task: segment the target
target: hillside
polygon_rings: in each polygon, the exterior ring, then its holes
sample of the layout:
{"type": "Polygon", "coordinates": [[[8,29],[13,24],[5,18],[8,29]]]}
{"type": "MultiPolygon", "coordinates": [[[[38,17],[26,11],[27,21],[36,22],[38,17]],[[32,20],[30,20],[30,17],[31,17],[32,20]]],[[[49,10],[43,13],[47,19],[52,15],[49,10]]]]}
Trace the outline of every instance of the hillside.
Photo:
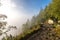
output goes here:
{"type": "Polygon", "coordinates": [[[56,30],[55,31],[56,27],[55,29],[54,25],[50,24],[45,25],[47,24],[40,24],[40,28],[37,30],[36,30],[29,34],[25,35],[25,37],[23,37],[19,40],[60,40],[60,36],[58,36],[56,30]]]}
{"type": "Polygon", "coordinates": [[[52,2],[48,6],[47,5],[46,8],[41,10],[40,13],[37,16],[34,16],[32,17],[31,21],[27,21],[26,24],[24,24],[24,26],[23,26],[25,29],[24,30],[26,35],[25,37],[21,38],[21,40],[25,40],[26,39],[26,40],[60,40],[60,36],[59,36],[60,35],[60,31],[59,30],[60,30],[60,10],[59,7],[60,7],[59,5],[60,5],[60,0],[58,0],[56,1],[56,0],[52,0],[52,2]],[[29,31],[28,31],[29,29],[34,31],[29,33],[29,31]],[[43,25],[40,24],[42,23],[43,25]],[[29,28],[32,28],[32,29],[29,28]],[[36,26],[37,25],[37,26],[36,26]],[[35,29],[34,29],[35,28],[35,29]],[[37,28],[38,28],[38,29],[37,28]],[[26,30],[25,30],[26,29],[26,30]],[[37,30],[36,30],[37,29],[37,30]],[[27,34],[26,33],[27,33],[27,34]]]}

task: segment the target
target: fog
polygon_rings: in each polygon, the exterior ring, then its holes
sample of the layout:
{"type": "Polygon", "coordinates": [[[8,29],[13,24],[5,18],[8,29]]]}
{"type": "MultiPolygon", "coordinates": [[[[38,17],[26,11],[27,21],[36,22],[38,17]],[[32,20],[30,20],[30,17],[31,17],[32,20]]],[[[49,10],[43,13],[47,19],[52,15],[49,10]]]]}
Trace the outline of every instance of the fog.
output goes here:
{"type": "Polygon", "coordinates": [[[13,2],[11,1],[13,0],[1,0],[0,13],[1,14],[3,14],[7,16],[8,18],[7,19],[8,25],[16,26],[18,29],[16,30],[13,29],[9,32],[7,33],[14,35],[18,34],[22,32],[22,24],[25,23],[28,18],[31,19],[31,16],[26,14],[23,12],[23,8],[22,7],[19,11],[17,8],[17,5],[13,2]]]}

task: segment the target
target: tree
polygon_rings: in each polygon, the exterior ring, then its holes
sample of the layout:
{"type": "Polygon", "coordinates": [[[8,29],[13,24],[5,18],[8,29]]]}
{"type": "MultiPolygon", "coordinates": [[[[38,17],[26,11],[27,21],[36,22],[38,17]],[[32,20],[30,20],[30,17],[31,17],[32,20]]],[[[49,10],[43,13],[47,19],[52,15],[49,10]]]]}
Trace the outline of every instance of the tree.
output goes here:
{"type": "MultiPolygon", "coordinates": [[[[5,39],[7,40],[7,36],[8,36],[7,33],[8,32],[12,29],[11,28],[17,29],[16,28],[16,26],[12,26],[8,25],[7,27],[7,22],[4,20],[7,19],[7,16],[2,14],[0,14],[0,37],[3,33],[4,35],[5,33],[6,37],[5,39]],[[4,31],[5,30],[7,31],[4,31]]],[[[3,37],[3,39],[4,39],[4,38],[3,37]]]]}
{"type": "Polygon", "coordinates": [[[23,27],[23,31],[28,31],[28,30],[30,27],[30,23],[29,18],[26,23],[22,25],[23,27]]]}

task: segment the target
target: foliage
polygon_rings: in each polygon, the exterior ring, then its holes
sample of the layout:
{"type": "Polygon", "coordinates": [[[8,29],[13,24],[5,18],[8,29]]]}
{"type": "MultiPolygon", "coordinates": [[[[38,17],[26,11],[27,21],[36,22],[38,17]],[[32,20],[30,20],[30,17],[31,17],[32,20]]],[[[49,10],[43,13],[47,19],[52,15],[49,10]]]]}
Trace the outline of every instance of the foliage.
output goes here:
{"type": "MultiPolygon", "coordinates": [[[[16,26],[12,26],[8,25],[7,27],[7,23],[5,19],[7,19],[7,16],[2,14],[0,14],[0,35],[1,37],[4,33],[6,36],[6,40],[8,40],[7,35],[8,37],[7,32],[8,32],[12,29],[10,28],[16,29],[16,26]],[[4,32],[4,30],[5,30],[5,31],[4,32]]],[[[5,40],[5,38],[2,39],[5,40]]]]}
{"type": "Polygon", "coordinates": [[[4,37],[3,36],[2,40],[17,40],[17,38],[11,35],[10,36],[4,37]]]}

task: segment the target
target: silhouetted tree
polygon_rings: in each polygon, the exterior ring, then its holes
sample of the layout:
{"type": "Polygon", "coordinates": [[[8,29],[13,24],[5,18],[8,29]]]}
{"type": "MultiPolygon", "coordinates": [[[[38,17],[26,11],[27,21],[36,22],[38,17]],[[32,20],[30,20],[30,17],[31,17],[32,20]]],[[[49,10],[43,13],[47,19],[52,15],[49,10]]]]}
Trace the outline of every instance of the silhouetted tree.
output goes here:
{"type": "Polygon", "coordinates": [[[6,39],[7,40],[7,36],[8,36],[7,33],[8,32],[12,29],[10,28],[17,29],[16,26],[13,26],[7,25],[6,18],[7,20],[7,16],[2,14],[0,14],[0,37],[3,33],[4,34],[6,35],[6,38],[3,37],[3,40],[6,39]],[[5,31],[4,32],[4,30],[5,30],[5,31]]]}

